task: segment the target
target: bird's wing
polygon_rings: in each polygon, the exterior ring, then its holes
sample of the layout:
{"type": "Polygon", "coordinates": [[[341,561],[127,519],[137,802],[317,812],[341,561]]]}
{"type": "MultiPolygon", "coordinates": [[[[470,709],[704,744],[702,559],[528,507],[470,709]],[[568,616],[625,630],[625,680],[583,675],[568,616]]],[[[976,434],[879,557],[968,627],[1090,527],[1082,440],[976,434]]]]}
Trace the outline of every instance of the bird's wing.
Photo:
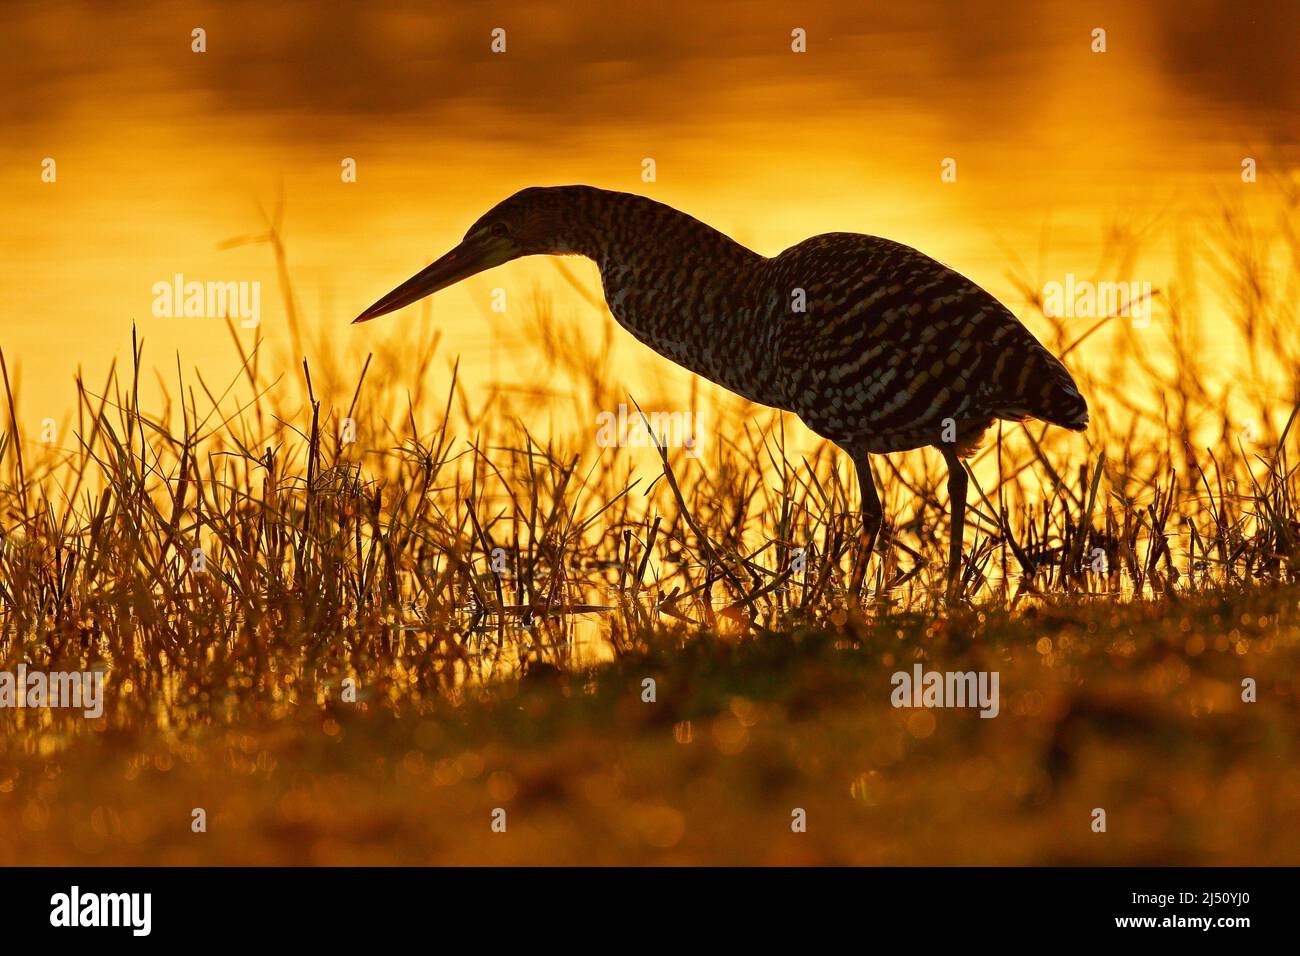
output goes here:
{"type": "Polygon", "coordinates": [[[773,284],[789,287],[791,307],[784,309],[779,349],[783,389],[791,406],[812,428],[829,437],[898,436],[908,447],[938,442],[946,420],[987,422],[995,417],[1036,417],[1077,428],[1086,420],[1086,407],[1067,371],[1004,306],[973,282],[913,248],[888,240],[852,234],[827,234],[802,243],[773,260],[773,284]],[[803,289],[804,312],[793,307],[803,289]]]}

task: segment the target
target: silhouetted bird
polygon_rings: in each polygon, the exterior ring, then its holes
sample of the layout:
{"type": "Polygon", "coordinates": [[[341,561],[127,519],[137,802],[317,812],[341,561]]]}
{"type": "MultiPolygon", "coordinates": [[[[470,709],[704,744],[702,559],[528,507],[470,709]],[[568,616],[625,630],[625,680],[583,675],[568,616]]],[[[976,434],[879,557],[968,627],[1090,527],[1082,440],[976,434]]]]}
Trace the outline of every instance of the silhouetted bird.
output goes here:
{"type": "Polygon", "coordinates": [[[933,445],[946,459],[951,508],[948,578],[950,590],[960,575],[967,476],[960,459],[971,455],[994,420],[1035,418],[1076,431],[1088,424],[1088,406],[1068,372],[1003,305],[973,282],[918,251],[894,241],[855,233],[829,233],[808,239],[770,259],[682,212],[644,197],[585,186],[529,187],[504,200],[474,223],[458,246],[375,303],[354,321],[364,322],[401,308],[479,272],[526,255],[584,255],[598,263],[608,306],[620,325],[663,356],[749,400],[795,413],[813,430],[850,454],[859,478],[868,551],[873,549],[883,516],[867,457],[933,445]]]}

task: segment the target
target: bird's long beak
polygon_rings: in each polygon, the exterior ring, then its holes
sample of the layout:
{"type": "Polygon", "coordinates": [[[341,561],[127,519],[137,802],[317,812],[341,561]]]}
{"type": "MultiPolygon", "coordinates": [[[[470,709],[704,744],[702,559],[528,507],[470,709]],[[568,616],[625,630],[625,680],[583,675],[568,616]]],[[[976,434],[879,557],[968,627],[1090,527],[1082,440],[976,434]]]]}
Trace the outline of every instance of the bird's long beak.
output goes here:
{"type": "Polygon", "coordinates": [[[353,324],[366,322],[402,308],[478,273],[516,258],[520,253],[509,238],[480,234],[471,237],[371,305],[354,320],[353,324]]]}

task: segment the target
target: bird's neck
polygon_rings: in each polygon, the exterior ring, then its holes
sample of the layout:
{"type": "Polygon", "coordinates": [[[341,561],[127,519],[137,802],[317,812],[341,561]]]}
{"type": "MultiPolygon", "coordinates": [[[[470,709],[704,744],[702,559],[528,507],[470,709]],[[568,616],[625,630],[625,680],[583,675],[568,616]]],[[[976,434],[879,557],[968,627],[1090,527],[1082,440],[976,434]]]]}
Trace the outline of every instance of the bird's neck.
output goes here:
{"type": "Polygon", "coordinates": [[[572,239],[573,251],[593,258],[600,268],[607,302],[615,319],[641,341],[669,359],[751,400],[774,404],[764,390],[771,351],[762,340],[769,324],[761,320],[771,312],[770,292],[765,287],[767,259],[693,217],[658,202],[627,194],[603,193],[600,214],[576,221],[600,223],[593,229],[578,227],[572,239]]]}

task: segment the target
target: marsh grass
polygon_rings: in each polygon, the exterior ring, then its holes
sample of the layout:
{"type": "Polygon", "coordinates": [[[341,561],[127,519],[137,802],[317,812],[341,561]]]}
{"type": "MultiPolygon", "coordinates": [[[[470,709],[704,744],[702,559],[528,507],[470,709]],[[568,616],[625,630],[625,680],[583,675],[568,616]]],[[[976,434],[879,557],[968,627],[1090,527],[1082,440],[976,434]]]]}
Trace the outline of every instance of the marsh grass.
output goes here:
{"type": "MultiPolygon", "coordinates": [[[[260,337],[247,344],[230,325],[240,374],[220,385],[176,368],[159,407],[146,410],[139,397],[150,359],[134,334],[130,367],[112,367],[98,384],[78,378],[72,441],[59,448],[33,441],[1,353],[7,415],[0,439],[0,666],[110,669],[109,722],[186,724],[327,701],[347,676],[392,706],[460,694],[467,683],[639,654],[661,631],[723,641],[778,640],[800,627],[882,626],[899,614],[945,615],[941,584],[946,505],[939,459],[928,451],[875,460],[888,514],[881,548],[865,569],[861,594],[849,587],[859,569],[857,494],[847,459],[825,442],[799,455],[789,419],[694,384],[668,406],[717,408],[716,430],[698,459],[675,447],[636,455],[593,445],[595,412],[662,396],[627,396],[608,375],[614,329],[584,336],[539,297],[528,311],[528,332],[554,390],[498,382],[473,395],[454,372],[445,393],[399,393],[388,381],[427,382],[440,359],[438,334],[378,340],[374,352],[353,363],[321,332],[305,332],[277,224],[261,236],[279,265],[292,359],[274,358],[260,337]],[[549,419],[546,435],[524,424],[549,419]]],[[[1070,329],[1042,314],[1037,281],[1020,275],[1033,329],[1074,369],[1093,411],[1093,427],[1081,438],[1036,424],[1003,425],[975,459],[960,603],[985,612],[1057,604],[1087,615],[1093,605],[1294,580],[1300,532],[1293,449],[1300,378],[1297,340],[1295,192],[1283,192],[1278,236],[1260,237],[1230,208],[1191,247],[1177,283],[1158,293],[1153,324],[1141,331],[1114,317],[1070,329]],[[1201,289],[1207,273],[1230,308],[1207,326],[1201,289]]],[[[1130,268],[1140,237],[1117,235],[1097,270],[1130,268]]],[[[48,713],[5,718],[56,724],[64,718],[48,713]]]]}

